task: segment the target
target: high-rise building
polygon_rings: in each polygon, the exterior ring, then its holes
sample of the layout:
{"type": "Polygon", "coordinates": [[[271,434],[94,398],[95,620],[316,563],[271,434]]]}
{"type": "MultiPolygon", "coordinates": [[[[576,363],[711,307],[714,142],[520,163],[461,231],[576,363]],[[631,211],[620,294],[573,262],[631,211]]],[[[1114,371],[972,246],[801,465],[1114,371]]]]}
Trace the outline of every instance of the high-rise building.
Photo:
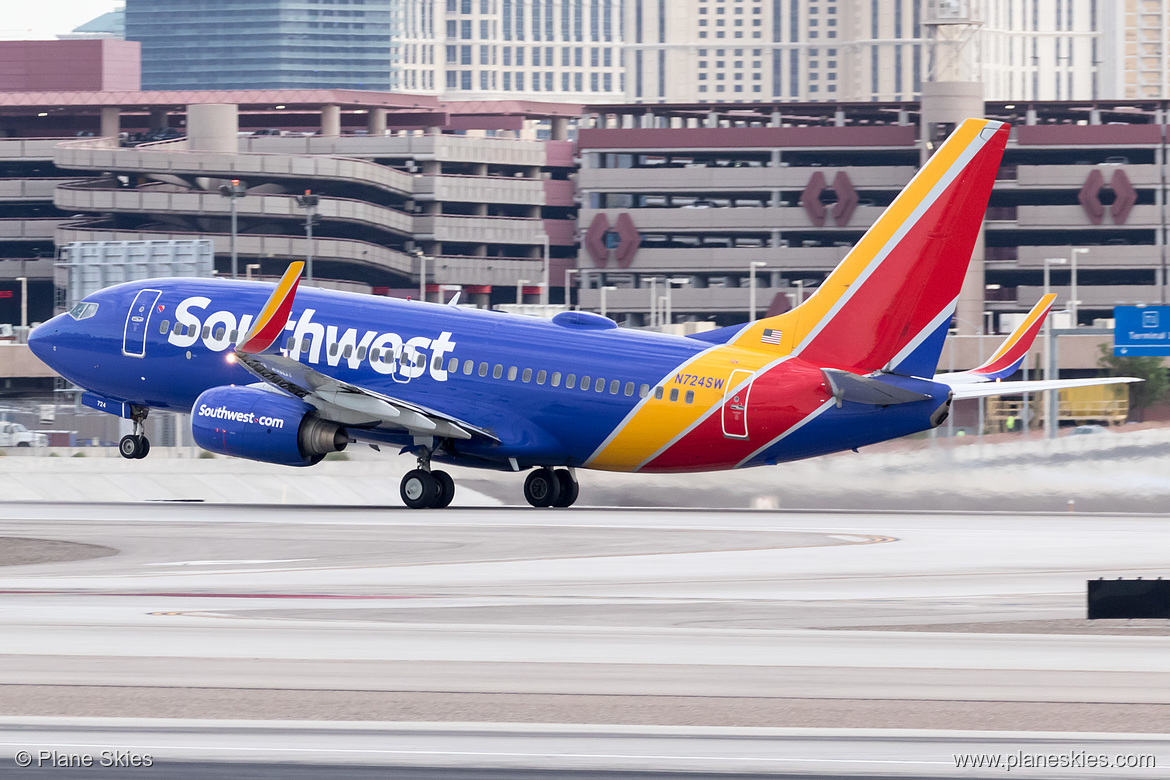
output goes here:
{"type": "Polygon", "coordinates": [[[183,89],[343,88],[373,90],[390,90],[392,61],[391,0],[126,0],[125,23],[127,39],[142,43],[142,84],[148,90],[183,89]]]}
{"type": "Polygon", "coordinates": [[[1121,17],[1117,26],[1112,32],[1109,62],[1115,63],[1117,97],[1140,99],[1145,98],[1166,99],[1170,94],[1170,18],[1164,0],[1123,0],[1117,4],[1115,13],[1121,17]]]}
{"type": "Polygon", "coordinates": [[[581,103],[620,102],[625,100],[622,54],[623,32],[623,7],[632,0],[397,0],[399,88],[403,91],[439,95],[449,99],[503,99],[520,97],[581,103]]]}

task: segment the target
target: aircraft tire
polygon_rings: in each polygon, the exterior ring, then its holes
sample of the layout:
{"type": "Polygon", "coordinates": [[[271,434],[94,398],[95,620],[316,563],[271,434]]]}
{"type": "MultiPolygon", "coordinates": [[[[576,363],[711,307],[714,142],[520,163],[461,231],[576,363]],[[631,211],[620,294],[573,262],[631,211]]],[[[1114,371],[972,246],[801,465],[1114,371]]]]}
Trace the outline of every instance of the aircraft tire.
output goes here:
{"type": "Polygon", "coordinates": [[[559,508],[566,508],[572,506],[576,501],[579,496],[579,484],[568,469],[558,469],[554,473],[559,483],[560,490],[560,494],[553,506],[559,508]]]}
{"type": "Polygon", "coordinates": [[[431,475],[438,485],[439,490],[434,502],[430,506],[437,509],[445,508],[449,506],[454,498],[456,486],[451,476],[446,471],[432,471],[431,475]]]}
{"type": "Polygon", "coordinates": [[[412,509],[427,508],[433,506],[440,490],[439,483],[430,473],[420,469],[415,469],[410,471],[404,476],[400,485],[400,495],[406,506],[412,509]]]}
{"type": "Polygon", "coordinates": [[[146,458],[150,451],[150,442],[146,436],[139,436],[139,449],[137,454],[135,455],[135,459],[142,459],[146,458]]]}
{"type": "Polygon", "coordinates": [[[545,508],[553,506],[560,499],[560,482],[551,468],[538,468],[531,472],[525,480],[524,489],[524,495],[529,504],[538,508],[545,508]]]}
{"type": "Polygon", "coordinates": [[[141,445],[137,436],[133,435],[127,435],[122,437],[119,443],[119,451],[122,457],[128,459],[138,459],[140,456],[141,445]]]}

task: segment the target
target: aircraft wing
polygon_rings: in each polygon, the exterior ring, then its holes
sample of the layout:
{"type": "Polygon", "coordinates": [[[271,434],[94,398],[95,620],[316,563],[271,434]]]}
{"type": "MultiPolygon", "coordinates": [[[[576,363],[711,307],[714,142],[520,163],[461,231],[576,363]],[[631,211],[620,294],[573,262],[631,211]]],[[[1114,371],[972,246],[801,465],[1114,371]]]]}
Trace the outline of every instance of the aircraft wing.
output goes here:
{"type": "Polygon", "coordinates": [[[935,376],[935,381],[955,386],[962,384],[981,383],[1003,379],[1016,373],[1039,332],[1057,294],[1048,294],[1041,298],[1019,325],[1004,341],[988,360],[976,368],[966,371],[949,373],[935,376]]]}
{"type": "MultiPolygon", "coordinates": [[[[953,400],[1008,395],[1100,385],[1138,382],[1143,380],[1131,377],[1103,377],[1093,378],[1007,382],[1000,381],[978,384],[958,384],[953,386],[953,400]]],[[[946,384],[947,374],[934,380],[946,384]]]]}
{"type": "Polygon", "coordinates": [[[271,353],[270,349],[282,333],[290,313],[303,263],[295,262],[290,265],[260,315],[235,350],[237,361],[263,382],[301,398],[319,410],[327,418],[343,425],[400,428],[415,436],[447,437],[466,440],[478,436],[498,441],[494,435],[483,429],[433,409],[386,395],[328,376],[284,355],[271,353]]]}

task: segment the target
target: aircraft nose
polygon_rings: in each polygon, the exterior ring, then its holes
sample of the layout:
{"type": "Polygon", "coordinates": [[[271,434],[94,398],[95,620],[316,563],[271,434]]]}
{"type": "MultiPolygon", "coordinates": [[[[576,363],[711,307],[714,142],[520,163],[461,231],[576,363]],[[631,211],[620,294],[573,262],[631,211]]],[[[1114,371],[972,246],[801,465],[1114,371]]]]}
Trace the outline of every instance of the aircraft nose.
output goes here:
{"type": "Polygon", "coordinates": [[[39,325],[29,333],[27,342],[30,349],[36,357],[51,367],[50,357],[53,350],[53,337],[59,333],[59,322],[56,317],[48,322],[39,325]]]}

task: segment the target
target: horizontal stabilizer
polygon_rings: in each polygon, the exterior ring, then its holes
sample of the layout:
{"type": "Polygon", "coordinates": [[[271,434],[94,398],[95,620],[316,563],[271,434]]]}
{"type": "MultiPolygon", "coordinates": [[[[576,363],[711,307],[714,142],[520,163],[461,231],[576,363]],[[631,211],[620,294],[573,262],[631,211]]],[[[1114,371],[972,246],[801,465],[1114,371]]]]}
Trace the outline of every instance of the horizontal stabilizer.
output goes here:
{"type": "MultiPolygon", "coordinates": [[[[1051,390],[1059,390],[1071,388],[1124,383],[1140,382],[1145,380],[1131,377],[1105,377],[1101,378],[1092,378],[1057,380],[1046,380],[1011,382],[992,382],[980,384],[961,384],[953,388],[954,400],[1010,395],[1051,390]]],[[[945,374],[943,379],[935,380],[945,383],[945,374]]]]}
{"type": "Polygon", "coordinates": [[[951,385],[986,382],[1007,378],[1019,369],[1042,326],[1057,295],[1049,293],[1040,300],[988,360],[981,365],[968,371],[956,372],[935,377],[935,381],[951,385]]]}
{"type": "Polygon", "coordinates": [[[822,373],[828,383],[833,396],[839,406],[845,401],[871,405],[884,406],[930,400],[930,396],[912,391],[884,382],[877,378],[858,375],[838,369],[822,368],[822,373]]]}

